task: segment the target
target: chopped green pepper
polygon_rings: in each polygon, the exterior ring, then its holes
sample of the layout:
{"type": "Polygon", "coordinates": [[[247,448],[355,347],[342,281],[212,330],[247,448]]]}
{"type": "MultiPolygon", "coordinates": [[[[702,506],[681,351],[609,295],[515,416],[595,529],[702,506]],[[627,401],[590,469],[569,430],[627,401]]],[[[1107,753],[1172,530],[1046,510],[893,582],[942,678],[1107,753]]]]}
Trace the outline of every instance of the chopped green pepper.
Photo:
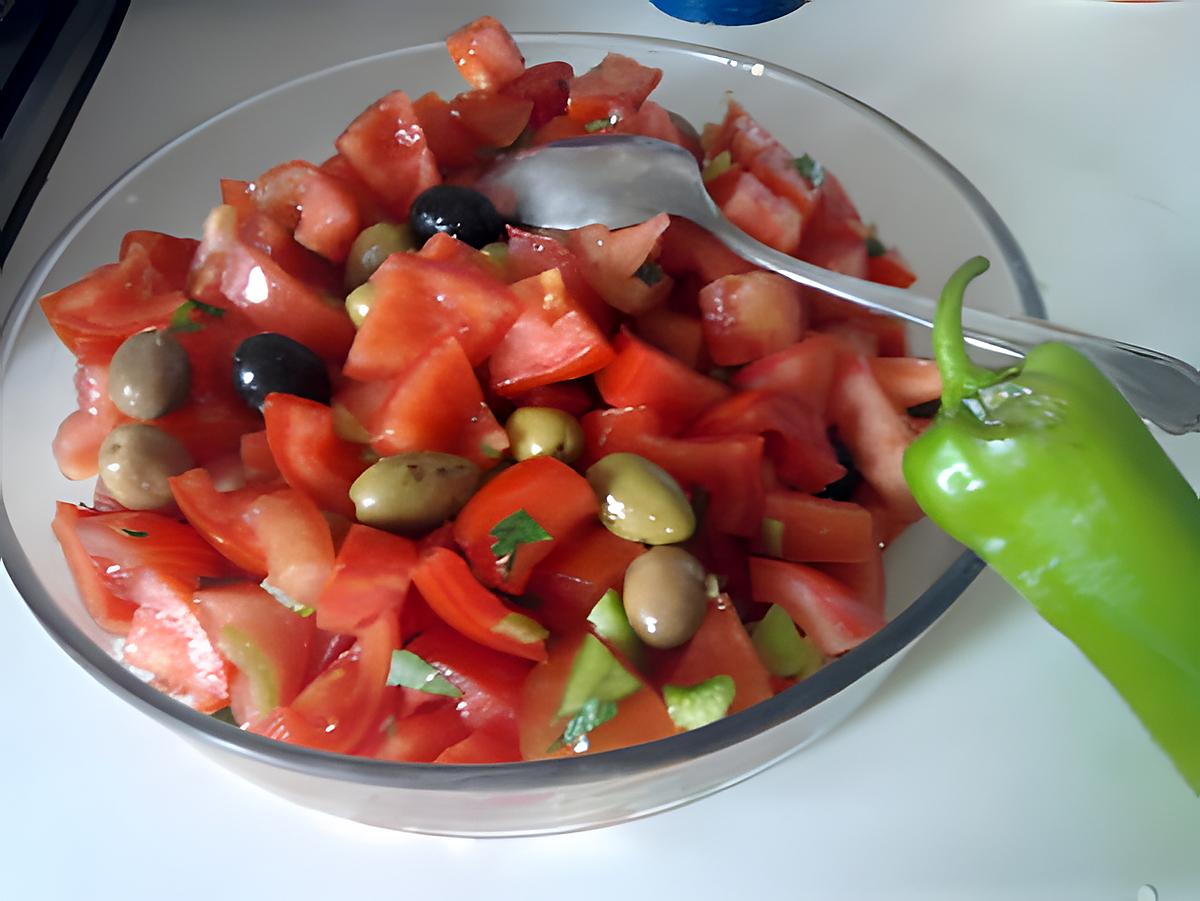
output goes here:
{"type": "Polygon", "coordinates": [[[1200,793],[1200,499],[1119,392],[1084,355],[1063,344],[1047,343],[1032,349],[1021,367],[997,373],[970,362],[963,343],[961,312],[966,284],[987,269],[987,261],[977,257],[958,269],[944,289],[934,323],[933,344],[943,383],[941,407],[934,423],[907,449],[904,473],[919,505],[939,526],[980,555],[1033,604],[1039,613],[1082,651],[1121,694],[1193,789],[1200,793]]]}

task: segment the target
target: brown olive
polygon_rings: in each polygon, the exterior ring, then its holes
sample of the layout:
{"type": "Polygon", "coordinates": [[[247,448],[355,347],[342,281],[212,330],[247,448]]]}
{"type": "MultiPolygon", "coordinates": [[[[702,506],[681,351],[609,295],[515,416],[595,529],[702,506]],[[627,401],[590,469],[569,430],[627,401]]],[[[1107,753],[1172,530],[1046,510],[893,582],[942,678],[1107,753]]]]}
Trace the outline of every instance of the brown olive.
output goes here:
{"type": "Polygon", "coordinates": [[[692,638],[706,615],[708,600],[705,569],[697,559],[680,547],[654,547],[633,561],[626,570],[623,588],[623,603],[630,625],[646,645],[662,649],[678,647],[692,638]]]}
{"type": "Polygon", "coordinates": [[[186,352],[180,343],[168,331],[152,330],[133,334],[119,346],[111,360],[108,382],[108,393],[115,406],[126,415],[142,420],[156,419],[177,408],[187,400],[190,384],[190,363],[186,352]]]}
{"type": "Polygon", "coordinates": [[[690,538],[695,529],[695,514],[680,486],[664,469],[634,453],[619,452],[607,455],[589,468],[586,477],[600,503],[600,517],[605,526],[616,535],[629,540],[658,545],[680,543],[690,538]]]}
{"type": "Polygon", "coordinates": [[[349,494],[361,523],[406,534],[420,534],[441,524],[457,514],[474,493],[480,481],[480,469],[469,460],[450,454],[428,451],[419,451],[383,458],[364,471],[352,485],[349,494]]]}
{"type": "Polygon", "coordinates": [[[161,508],[171,503],[173,498],[167,479],[193,468],[193,461],[189,453],[177,439],[155,426],[133,423],[117,427],[106,437],[99,450],[99,473],[105,487],[115,500],[128,509],[145,510],[161,508]]]}

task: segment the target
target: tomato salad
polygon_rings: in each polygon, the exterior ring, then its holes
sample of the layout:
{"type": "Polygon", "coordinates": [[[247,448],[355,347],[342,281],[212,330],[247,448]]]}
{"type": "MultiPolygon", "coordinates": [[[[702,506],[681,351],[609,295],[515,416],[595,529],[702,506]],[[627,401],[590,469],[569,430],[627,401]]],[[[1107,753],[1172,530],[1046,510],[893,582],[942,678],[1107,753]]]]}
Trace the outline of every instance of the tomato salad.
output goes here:
{"type": "Polygon", "coordinates": [[[250,182],[227,180],[198,240],[139,230],[124,236],[117,261],[40,300],[52,328],[77,359],[78,404],[53,441],[58,466],[72,480],[99,476],[91,507],[60,503],[52,525],[88,611],[101,627],[123,638],[123,661],[174,698],[259,734],[323,750],[408,762],[491,763],[605,751],[697,728],[783,691],[885,626],[882,548],[920,515],[900,473],[902,451],[926,424],[941,385],[932,363],[908,357],[903,326],[753,268],[692,223],[662,214],[632,228],[537,232],[504,222],[473,185],[499,151],[590,133],[643,134],[689,149],[729,219],[774,248],[831,269],[904,287],[915,279],[899,253],[881,244],[834,175],[810,156],[795,157],[733,100],[722,122],[695,130],[649,98],[662,73],[614,52],[582,75],[562,61],[528,66],[505,28],[486,16],[448,38],[449,53],[471,88],[451,99],[390,92],[350,122],[326,162],[285,161],[250,182]]]}

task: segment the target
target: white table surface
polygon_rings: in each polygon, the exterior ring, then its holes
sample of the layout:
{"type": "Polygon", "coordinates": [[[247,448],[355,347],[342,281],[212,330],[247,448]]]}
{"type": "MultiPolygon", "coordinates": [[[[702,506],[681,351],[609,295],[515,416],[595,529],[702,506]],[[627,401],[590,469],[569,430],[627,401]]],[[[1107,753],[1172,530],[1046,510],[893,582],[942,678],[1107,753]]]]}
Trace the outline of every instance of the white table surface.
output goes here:
{"type": "MultiPolygon", "coordinates": [[[[94,682],[50,642],[6,580],[0,587],[0,710],[0,894],[7,898],[407,897],[427,901],[480,897],[611,899],[616,897],[880,899],[1140,899],[1152,884],[1163,901],[1200,899],[1200,806],[1100,676],[990,571],[982,576],[899,668],[893,682],[835,734],[749,782],[674,812],[607,830],[540,839],[469,841],[399,834],[342,821],[291,805],[234,778],[94,682]]],[[[12,294],[40,251],[79,208],[132,162],[190,125],[278,82],[355,57],[438,38],[485,9],[515,28],[615,31],[671,37],[739,50],[806,71],[875,105],[939,149],[992,200],[1030,257],[1054,318],[1200,362],[1200,315],[1195,276],[1200,227],[1200,124],[1194,92],[1200,81],[1200,9],[1194,3],[1114,4],[1085,0],[819,0],[785,20],[755,28],[723,29],[673,22],[642,0],[584,3],[537,0],[377,0],[137,0],[0,278],[0,297],[12,294]]],[[[1200,437],[1166,442],[1191,482],[1200,485],[1200,437]]]]}

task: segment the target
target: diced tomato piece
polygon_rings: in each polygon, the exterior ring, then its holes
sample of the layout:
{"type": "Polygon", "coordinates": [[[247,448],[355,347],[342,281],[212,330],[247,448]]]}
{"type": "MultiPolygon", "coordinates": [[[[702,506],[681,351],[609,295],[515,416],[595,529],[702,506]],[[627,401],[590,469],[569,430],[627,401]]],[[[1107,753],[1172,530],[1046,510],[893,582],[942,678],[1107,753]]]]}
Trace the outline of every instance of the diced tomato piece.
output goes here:
{"type": "Polygon", "coordinates": [[[883,552],[878,543],[874,542],[871,552],[866,560],[855,562],[829,563],[819,564],[817,568],[829,575],[847,588],[855,599],[881,615],[885,614],[886,598],[886,585],[883,552]]]}
{"type": "Polygon", "coordinates": [[[446,233],[437,232],[427,240],[416,254],[421,257],[437,261],[470,267],[490,278],[498,278],[504,271],[502,267],[485,254],[466,243],[446,233]]]}
{"type": "Polygon", "coordinates": [[[197,617],[212,644],[237,669],[230,679],[229,693],[235,719],[240,723],[252,722],[281,705],[290,704],[302,688],[315,631],[312,618],[302,617],[282,606],[254,583],[244,582],[199,590],[195,596],[197,617]]]}
{"type": "Polygon", "coordinates": [[[287,489],[258,497],[252,504],[247,517],[264,551],[267,563],[267,583],[290,600],[305,607],[315,608],[322,590],[332,575],[335,556],[329,525],[313,502],[295,490],[287,489]]]}
{"type": "Polygon", "coordinates": [[[574,76],[574,69],[566,62],[555,61],[532,66],[501,88],[501,93],[507,96],[532,102],[533,108],[528,123],[530,128],[537,129],[554,118],[566,114],[571,80],[574,76]]]}
{"type": "Polygon", "coordinates": [[[352,633],[363,626],[385,610],[394,610],[399,615],[407,596],[417,558],[417,546],[408,539],[359,524],[352,524],[342,543],[333,565],[332,576],[321,592],[316,607],[316,622],[321,629],[341,633],[352,633]]]}
{"type": "Polygon", "coordinates": [[[403,91],[394,91],[377,101],[355,119],[335,142],[338,150],[354,171],[384,203],[392,214],[402,220],[407,219],[412,202],[422,191],[441,182],[436,161],[408,97],[403,91]]]}
{"type": "Polygon", "coordinates": [[[577,417],[581,416],[593,407],[593,399],[588,390],[581,382],[567,381],[536,387],[509,398],[516,407],[530,406],[549,407],[561,410],[577,417]]]}
{"type": "Polygon", "coordinates": [[[648,406],[630,406],[611,409],[596,409],[580,419],[585,435],[585,453],[580,462],[581,469],[588,467],[607,454],[621,452],[636,452],[647,437],[665,437],[669,434],[660,416],[648,406]]]}
{"type": "Polygon", "coordinates": [[[431,608],[448,625],[463,635],[485,646],[501,652],[536,661],[544,660],[546,653],[544,640],[521,641],[503,631],[506,618],[519,612],[509,608],[495,595],[478,582],[465,561],[451,551],[439,548],[427,551],[412,574],[414,583],[431,608]]]}
{"type": "Polygon", "coordinates": [[[728,712],[734,714],[772,696],[773,692],[769,674],[760,659],[732,603],[726,594],[709,603],[704,620],[693,638],[677,652],[657,674],[658,684],[693,685],[718,675],[726,675],[734,679],[735,695],[728,712]]]}
{"type": "Polygon", "coordinates": [[[578,258],[563,244],[551,238],[523,231],[513,226],[508,226],[508,253],[507,266],[512,280],[516,281],[528,278],[551,269],[559,270],[568,294],[588,315],[603,333],[609,334],[613,319],[613,310],[600,296],[584,276],[578,258]]]}
{"type": "Polygon", "coordinates": [[[839,363],[829,402],[828,413],[840,439],[849,451],[856,467],[892,511],[912,523],[923,516],[913,497],[902,472],[903,454],[915,436],[904,415],[897,411],[873,375],[865,360],[858,356],[845,355],[839,363]]]}
{"type": "Polygon", "coordinates": [[[614,129],[615,133],[640,135],[675,144],[688,150],[698,157],[699,148],[694,142],[687,139],[676,124],[666,109],[652,101],[646,101],[637,112],[620,120],[614,129]]]}
{"type": "Polygon", "coordinates": [[[766,451],[781,479],[801,491],[818,492],[845,475],[845,468],[839,463],[821,418],[808,406],[787,396],[761,391],[744,391],[711,408],[692,424],[687,433],[691,437],[717,437],[733,435],[763,435],[767,436],[766,451]]]}
{"type": "Polygon", "coordinates": [[[631,116],[637,111],[662,78],[662,70],[645,66],[630,57],[610,52],[598,65],[584,74],[571,79],[567,114],[577,122],[586,123],[599,119],[610,119],[615,116],[619,120],[631,116]]]}
{"type": "Polygon", "coordinates": [[[942,392],[942,380],[935,361],[927,359],[889,356],[873,358],[867,361],[872,373],[880,387],[898,409],[902,410],[938,399],[942,392]]]}
{"type": "Polygon", "coordinates": [[[566,115],[560,115],[551,119],[539,128],[530,139],[531,146],[539,146],[570,138],[581,137],[588,134],[584,123],[571,118],[566,115]]]}
{"type": "Polygon", "coordinates": [[[499,89],[516,79],[525,71],[523,56],[512,37],[502,24],[491,16],[482,16],[456,31],[446,39],[447,49],[460,74],[472,87],[481,90],[499,89]]]}
{"type": "Polygon", "coordinates": [[[354,337],[354,327],[343,307],[330,304],[314,288],[290,274],[272,257],[242,240],[238,233],[238,215],[231,206],[216,207],[206,220],[203,239],[194,261],[189,285],[193,295],[207,303],[240,310],[260,329],[281,333],[307,346],[325,359],[341,360],[354,337]]]}
{"type": "Polygon", "coordinates": [[[176,438],[186,447],[195,462],[206,465],[215,460],[240,451],[241,434],[261,428],[262,422],[258,415],[239,400],[228,397],[214,397],[206,400],[196,400],[152,423],[176,438]]]}
{"type": "Polygon", "coordinates": [[[125,250],[125,255],[120,262],[100,267],[73,284],[44,296],[38,302],[51,327],[70,351],[84,362],[106,362],[125,338],[136,332],[166,325],[172,312],[183,302],[173,283],[176,273],[159,271],[142,242],[132,242],[125,250]]]}
{"type": "Polygon", "coordinates": [[[336,153],[320,165],[321,170],[336,178],[354,194],[364,225],[371,224],[387,220],[388,216],[381,199],[375,194],[373,190],[354,170],[346,159],[340,153],[336,153]]]}
{"type": "Polygon", "coordinates": [[[432,450],[454,453],[472,460],[485,469],[492,467],[508,446],[507,435],[485,403],[482,391],[463,349],[453,337],[438,343],[406,373],[392,382],[390,390],[375,412],[362,422],[372,436],[372,445],[379,454],[388,455],[420,450],[432,450]]]}
{"type": "Polygon", "coordinates": [[[917,277],[911,267],[898,250],[892,248],[877,256],[869,256],[867,278],[874,282],[890,285],[901,288],[907,288],[917,281],[917,277]]]}
{"type": "Polygon", "coordinates": [[[210,713],[226,705],[229,688],[225,664],[198,620],[190,586],[181,580],[145,568],[137,571],[131,579],[132,591],[139,606],[132,619],[121,655],[126,664],[150,673],[155,686],[204,713],[210,713]]]}
{"type": "Polygon", "coordinates": [[[343,440],[334,433],[332,408],[320,403],[291,395],[274,393],[268,396],[262,408],[270,450],[284,478],[290,486],[306,495],[322,509],[348,516],[354,515],[354,506],[348,495],[350,485],[369,465],[359,446],[343,440]]]}
{"type": "Polygon", "coordinates": [[[253,196],[259,208],[294,232],[295,239],[303,246],[334,262],[344,261],[351,245],[363,225],[354,193],[345,183],[308,162],[292,161],[270,169],[255,181],[253,196]]]}
{"type": "Polygon", "coordinates": [[[796,562],[861,562],[870,558],[878,549],[872,516],[867,509],[857,504],[820,498],[797,492],[776,491],[767,493],[762,543],[768,555],[796,562]]]}
{"type": "Polygon", "coordinates": [[[613,344],[618,352],[613,362],[594,376],[597,386],[605,402],[617,407],[647,406],[660,416],[669,429],[681,427],[694,419],[706,409],[730,396],[731,390],[724,384],[694,371],[678,360],[634,337],[627,331],[622,331],[613,344]]]}
{"type": "Polygon", "coordinates": [[[715,363],[725,366],[747,363],[795,344],[804,333],[805,317],[800,286],[774,273],[753,272],[742,275],[726,276],[705,286],[699,295],[705,341],[710,355],[715,363]]]}
{"type": "Polygon", "coordinates": [[[825,655],[836,656],[858,645],[885,626],[886,618],[877,610],[856,598],[847,587],[820,570],[802,564],[754,557],[750,561],[751,580],[755,599],[761,603],[779,604],[825,655]]]}
{"type": "Polygon", "coordinates": [[[618,713],[615,717],[588,733],[586,743],[578,743],[573,747],[554,748],[568,720],[556,716],[585,632],[552,641],[548,659],[533,670],[525,682],[519,714],[521,755],[527,760],[597,753],[668,737],[675,733],[676,729],[658,692],[646,685],[631,695],[617,702],[618,713]]]}
{"type": "Polygon", "coordinates": [[[663,235],[661,254],[658,261],[666,271],[672,274],[697,272],[703,282],[708,283],[728,275],[744,274],[755,270],[754,265],[740,258],[708,232],[686,219],[675,217],[663,235]]]}
{"type": "Polygon", "coordinates": [[[459,95],[450,102],[450,111],[465,127],[488,147],[501,148],[511,145],[524,131],[530,120],[533,107],[533,101],[513,97],[503,93],[483,91],[471,91],[459,95]]]}
{"type": "Polygon", "coordinates": [[[56,512],[52,524],[52,528],[65,556],[67,564],[85,607],[92,618],[102,629],[118,634],[127,634],[136,609],[136,605],[118,596],[105,585],[98,570],[82,544],[77,533],[78,524],[94,514],[68,503],[56,502],[56,512]]]}
{"type": "Polygon", "coordinates": [[[808,335],[797,344],[749,364],[734,375],[732,385],[743,390],[764,390],[786,395],[804,403],[820,415],[824,414],[834,374],[834,368],[839,346],[835,339],[815,333],[808,335]]]}
{"type": "Polygon", "coordinates": [[[462,717],[469,727],[477,732],[484,731],[515,744],[517,733],[517,713],[523,684],[532,666],[529,661],[485,647],[464,637],[452,629],[440,623],[424,631],[407,645],[407,649],[440,670],[463,694],[458,703],[462,717]]]}
{"type": "Polygon", "coordinates": [[[802,220],[799,211],[789,202],[777,196],[750,172],[735,164],[730,169],[707,184],[710,195],[728,219],[753,238],[775,249],[788,254],[795,253],[800,246],[802,220]]]}
{"type": "Polygon", "coordinates": [[[670,293],[673,281],[659,269],[644,277],[639,274],[651,256],[660,237],[669,225],[669,217],[665,212],[637,225],[613,231],[600,224],[593,224],[567,232],[566,243],[578,260],[581,271],[589,283],[610,306],[631,315],[638,315],[660,304],[670,293]]]}
{"type": "Polygon", "coordinates": [[[52,442],[52,450],[56,463],[64,476],[73,480],[87,479],[97,475],[99,448],[111,430],[129,419],[118,411],[107,394],[108,365],[99,363],[81,363],[76,366],[75,379],[78,409],[70,413],[60,425],[52,442]]]}
{"type": "Polygon", "coordinates": [[[248,573],[261,577],[267,574],[266,554],[261,543],[246,517],[254,503],[263,491],[259,487],[249,487],[228,492],[218,492],[215,488],[210,474],[201,467],[168,479],[172,492],[180,509],[199,534],[227,559],[248,573]]]}
{"type": "Polygon", "coordinates": [[[569,633],[586,627],[586,619],[602,595],[609,589],[621,589],[627,567],[646,550],[641,544],[620,538],[602,525],[594,524],[578,533],[571,541],[562,543],[534,568],[525,592],[541,601],[537,611],[539,616],[554,633],[569,633]]]}
{"type": "Polygon", "coordinates": [[[634,328],[638,337],[675,358],[692,369],[698,369],[705,357],[704,330],[700,320],[692,316],[659,307],[637,318],[634,328]]]}
{"type": "Polygon", "coordinates": [[[414,113],[440,169],[445,172],[463,169],[478,162],[476,152],[481,140],[467,128],[453,113],[449,104],[432,91],[413,101],[414,113]]]}
{"type": "Polygon", "coordinates": [[[559,269],[552,269],[516,283],[512,287],[522,311],[491,356],[489,363],[492,389],[502,395],[513,395],[539,386],[590,375],[610,363],[615,355],[607,340],[568,294],[559,269]]]}
{"type": "Polygon", "coordinates": [[[475,731],[466,738],[443,751],[434,762],[440,764],[485,764],[519,762],[521,758],[519,747],[515,740],[509,740],[485,731],[475,731]]]}
{"type": "Polygon", "coordinates": [[[866,315],[857,314],[842,320],[825,324],[820,328],[823,333],[835,336],[864,357],[907,357],[907,327],[902,319],[870,313],[866,315]]]}
{"type": "Polygon", "coordinates": [[[368,731],[378,720],[386,692],[386,681],[390,666],[392,651],[398,646],[398,629],[395,615],[386,611],[358,633],[354,646],[343,654],[301,691],[291,705],[280,707],[251,727],[252,731],[278,740],[333,752],[348,752],[359,744],[368,731]]]}
{"type": "Polygon", "coordinates": [[[230,179],[220,179],[220,190],[223,204],[231,206],[237,211],[240,222],[245,222],[248,218],[259,214],[259,209],[254,197],[254,187],[249,181],[230,179]]]}
{"type": "Polygon", "coordinates": [[[539,456],[517,463],[489,480],[471,499],[458,515],[455,525],[455,537],[482,583],[519,595],[525,588],[533,568],[557,547],[571,540],[576,533],[597,519],[598,504],[590,485],[579,473],[557,459],[539,456]],[[548,540],[519,545],[513,556],[498,559],[492,548],[498,539],[491,533],[500,523],[522,510],[552,537],[548,540]]]}
{"type": "Polygon", "coordinates": [[[282,478],[269,445],[266,430],[242,434],[240,445],[240,456],[246,480],[255,483],[272,483],[282,478]]]}
{"type": "Polygon", "coordinates": [[[322,295],[340,295],[342,290],[342,274],[337,264],[325,259],[302,245],[294,237],[292,231],[275,219],[261,211],[255,202],[252,212],[243,214],[239,209],[237,232],[238,239],[249,247],[260,251],[276,263],[284,272],[322,295]]]}
{"type": "Polygon", "coordinates": [[[418,712],[397,720],[389,726],[380,746],[369,755],[376,759],[420,763],[430,763],[450,747],[469,737],[469,730],[452,704],[447,703],[430,710],[418,712]]]}
{"type": "Polygon", "coordinates": [[[199,241],[193,238],[177,237],[149,230],[135,230],[127,233],[122,239],[118,260],[125,260],[133,251],[134,245],[138,245],[147,255],[151,267],[164,279],[171,290],[184,290],[192,259],[199,245],[199,241]]]}
{"type": "Polygon", "coordinates": [[[392,254],[370,279],[377,292],[371,311],[358,330],[344,368],[345,375],[366,382],[400,375],[441,340],[455,336],[473,366],[481,363],[495,349],[517,317],[520,305],[510,288],[476,268],[412,254],[392,254]]]}

